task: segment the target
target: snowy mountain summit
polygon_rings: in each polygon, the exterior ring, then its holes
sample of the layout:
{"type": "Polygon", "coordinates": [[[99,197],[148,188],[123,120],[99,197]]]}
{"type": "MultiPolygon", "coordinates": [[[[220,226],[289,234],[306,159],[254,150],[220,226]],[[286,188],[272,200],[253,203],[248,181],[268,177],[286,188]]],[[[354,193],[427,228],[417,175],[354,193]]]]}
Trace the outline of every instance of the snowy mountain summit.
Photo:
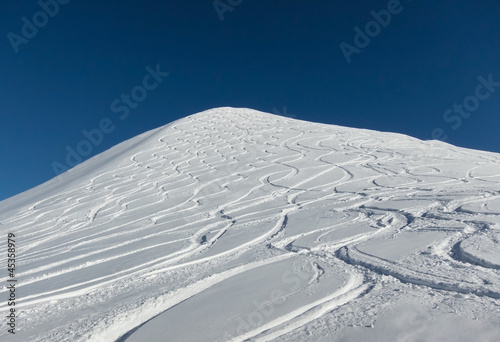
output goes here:
{"type": "Polygon", "coordinates": [[[320,341],[500,341],[500,154],[458,148],[438,141],[422,141],[403,135],[307,122],[246,109],[218,108],[189,116],[126,141],[42,185],[0,203],[0,229],[4,238],[1,264],[7,267],[7,235],[13,234],[15,242],[15,286],[5,269],[1,276],[2,341],[320,341]],[[8,331],[11,309],[15,308],[15,335],[8,331]],[[15,287],[15,307],[7,304],[15,287]]]}

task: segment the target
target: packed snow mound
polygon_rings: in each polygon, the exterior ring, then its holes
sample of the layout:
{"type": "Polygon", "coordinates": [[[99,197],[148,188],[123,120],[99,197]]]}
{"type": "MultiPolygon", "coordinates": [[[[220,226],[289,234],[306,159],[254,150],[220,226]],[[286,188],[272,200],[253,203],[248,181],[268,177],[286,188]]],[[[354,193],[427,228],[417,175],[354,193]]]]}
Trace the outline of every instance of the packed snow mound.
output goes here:
{"type": "MultiPolygon", "coordinates": [[[[500,340],[500,155],[455,147],[438,141],[422,141],[403,135],[307,122],[246,109],[218,108],[190,116],[126,141],[42,185],[0,203],[0,229],[4,237],[13,232],[16,243],[16,335],[9,334],[5,323],[0,331],[0,338],[22,341],[341,341],[500,340]]],[[[8,315],[9,278],[4,271],[1,281],[2,314],[8,315]]],[[[2,265],[7,265],[6,252],[2,254],[2,265]]]]}

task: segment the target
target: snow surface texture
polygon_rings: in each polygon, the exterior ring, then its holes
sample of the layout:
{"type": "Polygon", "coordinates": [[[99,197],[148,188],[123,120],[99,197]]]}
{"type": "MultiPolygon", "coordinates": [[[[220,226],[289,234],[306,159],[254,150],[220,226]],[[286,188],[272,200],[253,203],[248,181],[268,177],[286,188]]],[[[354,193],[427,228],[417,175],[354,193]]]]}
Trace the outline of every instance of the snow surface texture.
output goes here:
{"type": "MultiPolygon", "coordinates": [[[[6,241],[8,231],[17,235],[17,335],[8,334],[5,321],[0,331],[0,340],[39,341],[390,341],[500,341],[500,155],[459,148],[436,141],[422,141],[402,135],[305,122],[247,109],[218,108],[184,118],[126,141],[38,187],[0,203],[0,230],[6,241]]],[[[1,310],[4,322],[7,309],[7,271],[1,273],[1,310]]],[[[6,265],[6,253],[2,252],[2,265],[6,265]]]]}

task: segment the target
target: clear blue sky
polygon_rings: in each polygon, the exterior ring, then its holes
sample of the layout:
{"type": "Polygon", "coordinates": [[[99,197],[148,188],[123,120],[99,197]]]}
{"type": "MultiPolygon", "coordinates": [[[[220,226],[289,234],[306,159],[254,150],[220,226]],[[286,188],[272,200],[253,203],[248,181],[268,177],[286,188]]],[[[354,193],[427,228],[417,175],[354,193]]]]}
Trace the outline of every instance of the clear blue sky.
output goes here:
{"type": "Polygon", "coordinates": [[[229,0],[212,0],[141,1],[61,0],[57,9],[52,0],[5,1],[0,16],[0,31],[2,35],[0,73],[1,146],[0,155],[0,201],[55,177],[54,162],[64,165],[68,147],[74,149],[86,138],[82,132],[113,125],[114,131],[103,134],[102,142],[93,147],[86,159],[138,134],[202,110],[222,106],[247,107],[269,112],[287,110],[288,115],[305,120],[402,133],[427,140],[438,127],[448,142],[459,146],[499,152],[500,104],[500,7],[499,1],[417,0],[308,1],[289,0],[273,1],[229,0]],[[158,65],[163,76],[149,76],[158,65]],[[134,92],[137,101],[120,97],[134,92]]]}

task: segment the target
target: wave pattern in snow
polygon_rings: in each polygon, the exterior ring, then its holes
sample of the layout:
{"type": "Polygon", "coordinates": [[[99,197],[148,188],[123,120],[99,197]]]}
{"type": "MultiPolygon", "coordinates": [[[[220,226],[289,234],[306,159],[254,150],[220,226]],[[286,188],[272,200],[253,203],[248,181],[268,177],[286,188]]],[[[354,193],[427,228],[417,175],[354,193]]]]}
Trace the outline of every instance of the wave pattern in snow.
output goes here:
{"type": "MultiPolygon", "coordinates": [[[[0,203],[0,231],[16,233],[18,247],[18,326],[15,339],[26,341],[246,341],[316,341],[377,339],[408,341],[424,335],[426,340],[440,340],[445,326],[469,327],[458,335],[491,340],[499,340],[500,274],[500,155],[458,148],[436,141],[422,141],[402,135],[305,122],[245,109],[219,108],[187,117],[124,142],[43,185],[0,203]]],[[[7,288],[3,286],[0,297],[7,298],[7,288]]],[[[1,329],[0,338],[6,338],[7,330],[1,329]]]]}

